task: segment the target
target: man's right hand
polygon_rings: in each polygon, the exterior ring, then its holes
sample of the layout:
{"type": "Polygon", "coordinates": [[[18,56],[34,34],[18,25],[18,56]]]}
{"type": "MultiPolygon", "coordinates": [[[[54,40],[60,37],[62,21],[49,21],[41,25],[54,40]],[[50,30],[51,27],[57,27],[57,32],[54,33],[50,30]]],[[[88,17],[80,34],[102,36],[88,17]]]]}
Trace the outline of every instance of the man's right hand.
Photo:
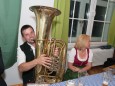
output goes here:
{"type": "Polygon", "coordinates": [[[51,58],[47,57],[46,54],[43,54],[41,55],[35,59],[35,60],[37,64],[38,65],[42,65],[46,67],[46,68],[50,68],[51,63],[51,61],[52,63],[51,58]]]}
{"type": "Polygon", "coordinates": [[[52,61],[51,62],[51,58],[48,57],[44,54],[41,55],[37,58],[29,62],[25,62],[19,65],[18,67],[20,72],[22,72],[27,71],[31,69],[37,65],[42,65],[49,69],[52,61]]]}

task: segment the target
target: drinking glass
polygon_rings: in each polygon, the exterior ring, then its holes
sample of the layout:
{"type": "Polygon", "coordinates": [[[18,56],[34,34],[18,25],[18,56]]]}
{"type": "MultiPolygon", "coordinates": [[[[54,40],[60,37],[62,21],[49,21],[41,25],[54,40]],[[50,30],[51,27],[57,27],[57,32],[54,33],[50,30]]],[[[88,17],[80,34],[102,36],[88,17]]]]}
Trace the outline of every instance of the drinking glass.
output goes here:
{"type": "Polygon", "coordinates": [[[85,72],[78,73],[78,85],[76,86],[84,86],[84,83],[85,85],[83,78],[84,80],[84,77],[88,75],[87,72],[88,71],[83,71],[85,72]]]}
{"type": "Polygon", "coordinates": [[[108,86],[109,82],[111,82],[113,78],[113,76],[112,69],[108,69],[107,71],[103,72],[103,86],[108,86]]]}
{"type": "Polygon", "coordinates": [[[107,73],[108,72],[104,72],[103,75],[103,86],[108,86],[109,80],[107,73]]]}
{"type": "Polygon", "coordinates": [[[76,86],[75,83],[75,81],[73,80],[69,80],[67,81],[66,82],[66,86],[76,86]]]}
{"type": "Polygon", "coordinates": [[[113,78],[115,81],[115,69],[112,70],[113,78]]]}
{"type": "Polygon", "coordinates": [[[78,81],[78,85],[76,86],[84,86],[84,84],[82,80],[80,78],[78,81]]]}

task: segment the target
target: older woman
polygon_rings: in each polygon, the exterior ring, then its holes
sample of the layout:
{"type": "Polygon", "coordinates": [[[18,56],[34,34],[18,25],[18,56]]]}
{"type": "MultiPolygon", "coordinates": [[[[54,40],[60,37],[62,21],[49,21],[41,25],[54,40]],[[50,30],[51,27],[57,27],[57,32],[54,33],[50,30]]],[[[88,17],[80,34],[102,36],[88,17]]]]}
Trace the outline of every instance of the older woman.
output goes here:
{"type": "Polygon", "coordinates": [[[82,34],[77,38],[74,48],[73,47],[69,53],[68,62],[68,68],[65,74],[64,75],[64,80],[66,80],[73,79],[78,77],[78,73],[81,73],[86,71],[90,69],[92,65],[92,61],[93,55],[92,51],[88,48],[90,48],[90,37],[89,36],[85,34],[82,34]]]}

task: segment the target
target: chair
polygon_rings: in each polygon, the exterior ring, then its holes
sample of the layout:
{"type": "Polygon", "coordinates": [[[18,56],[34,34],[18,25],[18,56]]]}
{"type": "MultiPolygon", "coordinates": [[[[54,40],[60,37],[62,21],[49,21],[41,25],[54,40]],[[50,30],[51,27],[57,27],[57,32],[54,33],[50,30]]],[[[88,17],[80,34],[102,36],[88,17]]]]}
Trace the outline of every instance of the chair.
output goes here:
{"type": "Polygon", "coordinates": [[[1,75],[3,74],[4,70],[4,66],[2,56],[1,47],[0,50],[0,86],[7,86],[6,82],[4,80],[1,75]]]}
{"type": "Polygon", "coordinates": [[[105,60],[103,67],[105,68],[110,66],[115,65],[115,48],[114,50],[113,57],[112,58],[108,58],[106,62],[105,60]]]}

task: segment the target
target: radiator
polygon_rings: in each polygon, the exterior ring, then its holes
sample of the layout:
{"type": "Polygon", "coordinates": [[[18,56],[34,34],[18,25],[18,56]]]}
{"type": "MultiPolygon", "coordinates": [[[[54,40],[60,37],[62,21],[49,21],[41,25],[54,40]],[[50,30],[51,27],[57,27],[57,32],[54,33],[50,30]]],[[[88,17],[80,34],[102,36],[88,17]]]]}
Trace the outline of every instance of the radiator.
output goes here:
{"type": "Polygon", "coordinates": [[[92,65],[94,66],[103,65],[106,60],[107,62],[107,58],[112,58],[113,56],[114,48],[109,49],[105,49],[95,48],[96,49],[92,49],[93,53],[94,57],[93,55],[93,60],[92,65]]]}

